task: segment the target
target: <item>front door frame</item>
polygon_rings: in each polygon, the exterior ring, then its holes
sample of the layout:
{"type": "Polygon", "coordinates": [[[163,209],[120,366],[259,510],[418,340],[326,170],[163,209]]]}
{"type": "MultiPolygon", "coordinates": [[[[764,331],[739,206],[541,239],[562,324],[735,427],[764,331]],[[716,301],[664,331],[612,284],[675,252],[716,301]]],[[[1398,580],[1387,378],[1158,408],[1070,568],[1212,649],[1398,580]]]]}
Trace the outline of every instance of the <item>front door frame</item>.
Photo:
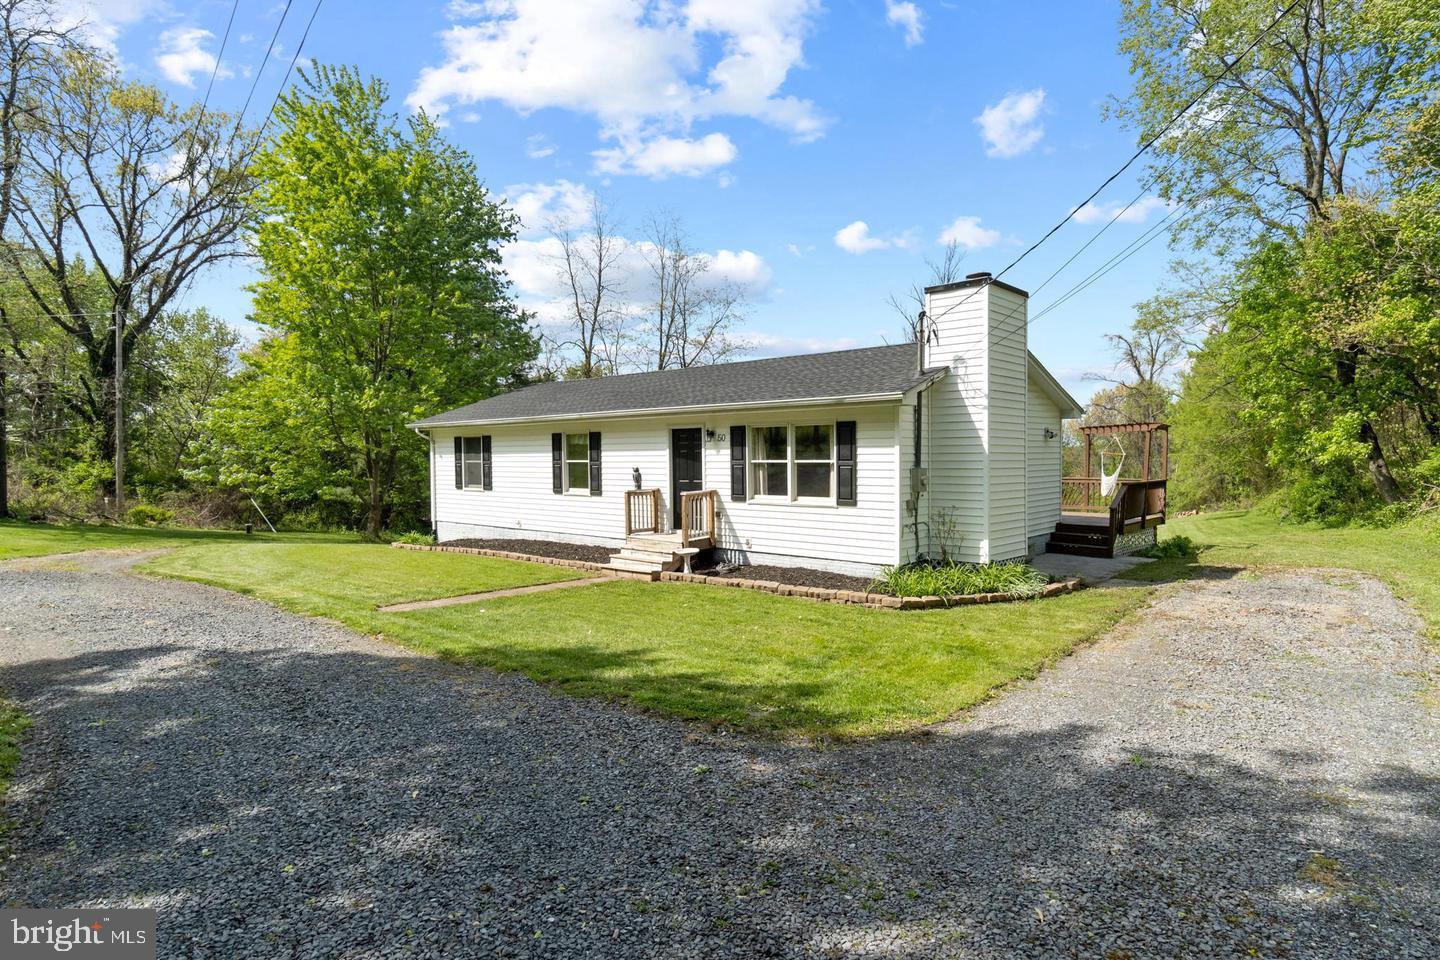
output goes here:
{"type": "Polygon", "coordinates": [[[668,456],[669,490],[671,503],[672,529],[680,529],[680,504],[679,475],[677,470],[675,440],[675,431],[693,431],[697,433],[699,441],[697,447],[699,471],[699,489],[704,489],[704,477],[706,453],[705,442],[705,428],[701,425],[671,425],[667,436],[668,456]]]}

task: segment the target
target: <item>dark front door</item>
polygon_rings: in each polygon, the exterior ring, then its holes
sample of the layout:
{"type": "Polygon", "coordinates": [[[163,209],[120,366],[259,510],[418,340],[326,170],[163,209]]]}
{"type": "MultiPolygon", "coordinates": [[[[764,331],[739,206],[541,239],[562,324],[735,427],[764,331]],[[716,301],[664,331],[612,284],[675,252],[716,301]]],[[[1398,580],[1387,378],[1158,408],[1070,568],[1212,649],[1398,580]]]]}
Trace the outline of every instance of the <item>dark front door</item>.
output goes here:
{"type": "Polygon", "coordinates": [[[677,529],[681,526],[680,511],[681,493],[702,490],[702,431],[697,427],[671,430],[671,495],[673,528],[677,529]]]}

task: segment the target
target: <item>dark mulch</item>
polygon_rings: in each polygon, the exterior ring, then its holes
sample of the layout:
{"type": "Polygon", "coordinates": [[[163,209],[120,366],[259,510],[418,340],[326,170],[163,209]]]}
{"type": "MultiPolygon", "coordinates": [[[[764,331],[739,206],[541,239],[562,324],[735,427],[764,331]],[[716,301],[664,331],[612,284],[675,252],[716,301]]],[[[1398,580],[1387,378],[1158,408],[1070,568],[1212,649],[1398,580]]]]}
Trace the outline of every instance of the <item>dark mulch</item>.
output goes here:
{"type": "Polygon", "coordinates": [[[598,563],[606,563],[617,550],[609,547],[542,540],[516,539],[482,539],[468,538],[445,541],[443,545],[503,551],[568,560],[598,563]]]}
{"type": "Polygon", "coordinates": [[[705,575],[722,576],[734,579],[769,581],[790,585],[867,592],[872,580],[865,578],[806,568],[763,565],[748,565],[722,570],[710,561],[693,566],[694,571],[705,575]]]}

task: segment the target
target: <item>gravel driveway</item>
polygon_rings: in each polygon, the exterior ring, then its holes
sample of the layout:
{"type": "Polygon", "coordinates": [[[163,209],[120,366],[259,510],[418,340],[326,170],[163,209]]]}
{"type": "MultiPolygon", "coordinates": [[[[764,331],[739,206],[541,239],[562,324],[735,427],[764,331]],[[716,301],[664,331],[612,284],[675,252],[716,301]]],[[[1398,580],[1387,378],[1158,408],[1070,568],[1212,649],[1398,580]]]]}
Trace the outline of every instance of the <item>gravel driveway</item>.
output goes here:
{"type": "Polygon", "coordinates": [[[1133,624],[932,735],[826,750],[753,742],[554,694],[521,678],[457,668],[213,589],[118,574],[0,570],[0,682],[36,719],[7,813],[20,822],[0,887],[7,904],[158,906],[162,957],[1110,957],[1440,957],[1440,727],[1432,685],[1438,661],[1421,646],[1416,618],[1375,581],[1349,574],[1306,573],[1202,582],[1175,589],[1133,624]]]}

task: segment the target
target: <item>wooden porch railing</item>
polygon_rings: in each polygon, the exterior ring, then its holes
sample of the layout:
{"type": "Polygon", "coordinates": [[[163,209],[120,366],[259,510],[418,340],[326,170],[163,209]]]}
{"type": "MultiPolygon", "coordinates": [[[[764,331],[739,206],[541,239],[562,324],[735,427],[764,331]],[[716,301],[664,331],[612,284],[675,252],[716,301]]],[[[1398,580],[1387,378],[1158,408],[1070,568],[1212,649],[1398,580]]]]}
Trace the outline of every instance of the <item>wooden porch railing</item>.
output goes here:
{"type": "Polygon", "coordinates": [[[683,492],[680,497],[681,541],[684,546],[688,546],[695,542],[707,540],[713,542],[715,535],[717,493],[713,490],[683,492]]]}
{"type": "Polygon", "coordinates": [[[1063,477],[1061,483],[1062,487],[1061,512],[1106,514],[1109,510],[1109,502],[1101,497],[1101,481],[1099,477],[1063,477]]]}
{"type": "Polygon", "coordinates": [[[652,489],[626,490],[624,499],[625,513],[625,529],[627,537],[636,533],[660,533],[662,521],[661,492],[657,487],[652,489]]]}
{"type": "Polygon", "coordinates": [[[1137,529],[1136,524],[1152,525],[1165,519],[1166,479],[1147,480],[1132,478],[1120,479],[1110,498],[1103,498],[1101,494],[1101,480],[1097,477],[1063,477],[1062,482],[1061,512],[1072,513],[1107,515],[1122,528],[1137,529]]]}

